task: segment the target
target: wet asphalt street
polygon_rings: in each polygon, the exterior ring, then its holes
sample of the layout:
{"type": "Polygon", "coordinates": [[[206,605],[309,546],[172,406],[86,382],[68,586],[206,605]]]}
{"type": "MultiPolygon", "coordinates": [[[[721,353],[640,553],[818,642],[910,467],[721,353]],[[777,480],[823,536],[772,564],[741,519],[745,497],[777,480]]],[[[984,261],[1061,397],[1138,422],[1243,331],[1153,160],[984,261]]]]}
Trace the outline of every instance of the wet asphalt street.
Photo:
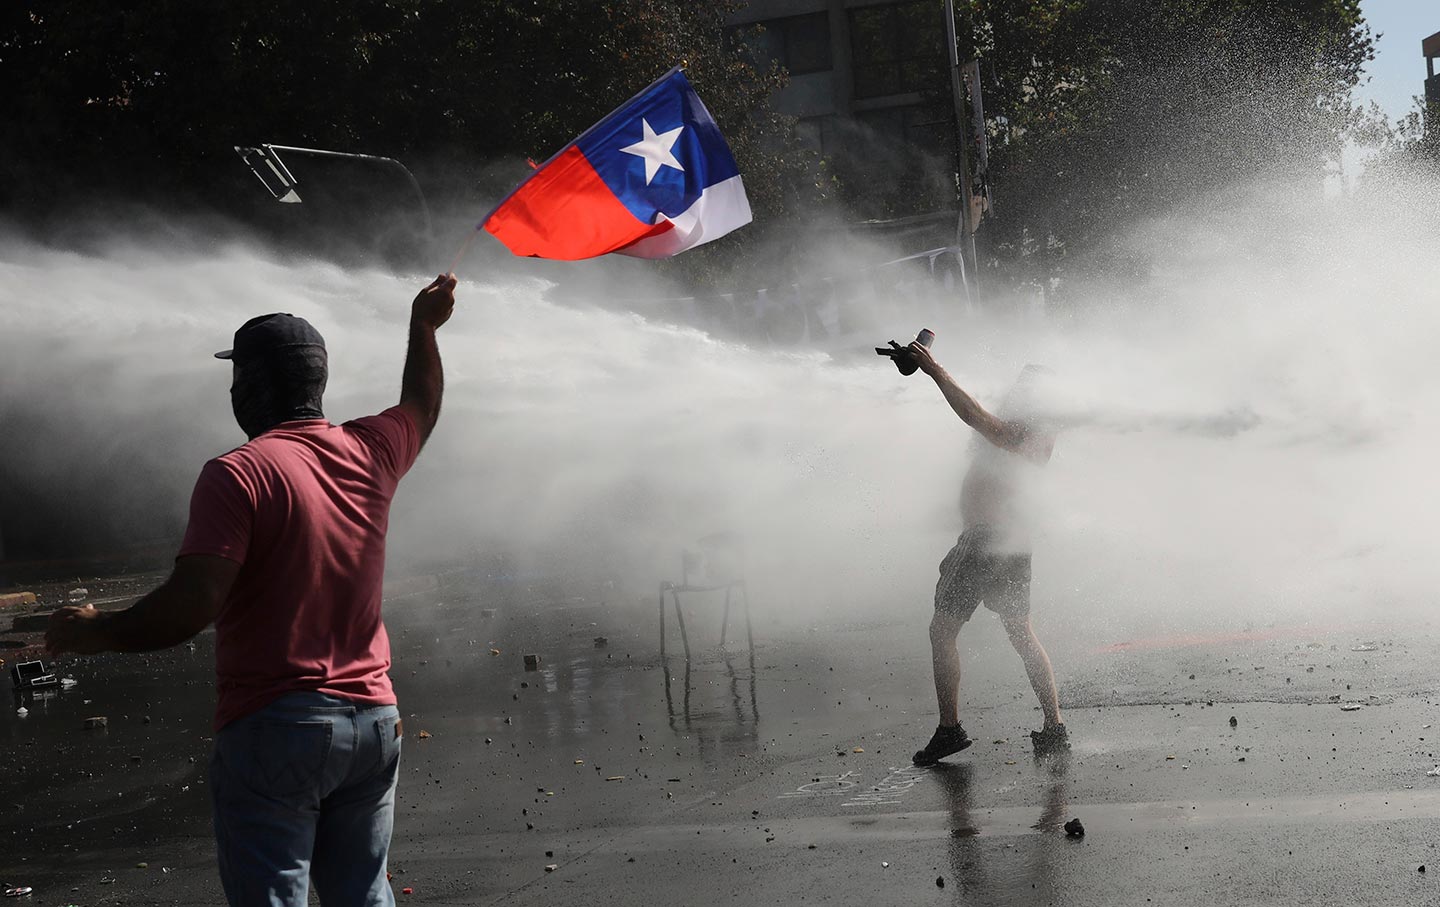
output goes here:
{"type": "MultiPolygon", "coordinates": [[[[387,610],[406,737],[391,866],[401,904],[1310,904],[1436,903],[1440,806],[1440,711],[1434,704],[1436,627],[1396,616],[1324,626],[1238,625],[1120,640],[1104,629],[1036,625],[1050,646],[1075,747],[1068,757],[1034,758],[1026,732],[1040,723],[1020,667],[993,618],[982,612],[962,636],[964,722],[976,744],[937,768],[914,769],[909,757],[934,727],[924,615],[913,611],[823,626],[786,623],[757,601],[753,657],[740,624],[720,649],[718,609],[696,605],[688,614],[693,660],[685,661],[674,621],[663,661],[653,600],[584,585],[480,594],[455,581],[422,578],[391,585],[387,610]],[[1077,817],[1087,834],[1067,837],[1063,824],[1077,817]],[[526,653],[541,655],[539,670],[524,670],[526,653]]],[[[68,658],[59,669],[79,683],[47,696],[18,698],[0,717],[7,763],[0,775],[0,882],[34,887],[33,904],[221,904],[213,862],[205,768],[209,753],[213,636],[205,633],[191,646],[143,657],[68,658]],[[104,715],[109,727],[86,731],[84,718],[104,715]]],[[[34,635],[0,630],[0,656],[10,661],[34,635]]]]}

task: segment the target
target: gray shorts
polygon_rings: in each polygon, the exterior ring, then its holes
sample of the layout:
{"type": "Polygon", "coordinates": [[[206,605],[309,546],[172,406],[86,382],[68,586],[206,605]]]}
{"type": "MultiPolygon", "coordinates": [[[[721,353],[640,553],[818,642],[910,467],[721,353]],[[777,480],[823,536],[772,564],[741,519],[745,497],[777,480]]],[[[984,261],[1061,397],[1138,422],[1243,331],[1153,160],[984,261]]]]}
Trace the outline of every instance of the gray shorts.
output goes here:
{"type": "Polygon", "coordinates": [[[935,595],[935,610],[965,621],[970,617],[981,603],[988,609],[1002,616],[1027,617],[1030,610],[1031,557],[1029,553],[995,552],[992,545],[994,533],[990,526],[978,525],[966,530],[940,564],[940,576],[935,595]]]}

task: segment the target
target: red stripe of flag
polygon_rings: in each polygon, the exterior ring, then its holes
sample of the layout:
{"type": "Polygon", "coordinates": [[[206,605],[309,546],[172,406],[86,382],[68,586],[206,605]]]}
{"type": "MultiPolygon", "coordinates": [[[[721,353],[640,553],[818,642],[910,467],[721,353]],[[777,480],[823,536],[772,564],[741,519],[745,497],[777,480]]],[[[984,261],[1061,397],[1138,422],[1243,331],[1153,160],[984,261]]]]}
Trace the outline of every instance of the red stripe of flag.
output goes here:
{"type": "Polygon", "coordinates": [[[603,182],[578,147],[571,146],[535,174],[486,220],[484,227],[516,255],[566,260],[578,260],[609,253],[652,235],[657,235],[672,229],[668,220],[652,226],[638,220],[603,182]],[[556,230],[556,224],[564,224],[566,229],[556,230]]]}

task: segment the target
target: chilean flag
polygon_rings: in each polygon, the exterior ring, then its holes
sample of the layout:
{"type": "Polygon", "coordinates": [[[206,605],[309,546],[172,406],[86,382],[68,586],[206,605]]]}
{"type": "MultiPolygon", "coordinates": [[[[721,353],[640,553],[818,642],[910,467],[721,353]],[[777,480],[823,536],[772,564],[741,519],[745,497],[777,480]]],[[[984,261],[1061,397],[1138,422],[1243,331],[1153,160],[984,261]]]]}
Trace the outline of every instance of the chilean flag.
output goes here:
{"type": "Polygon", "coordinates": [[[573,141],[529,176],[477,226],[491,233],[517,256],[577,260],[615,252],[645,258],[665,258],[720,237],[753,220],[736,162],[715,122],[678,66],[573,141]]]}

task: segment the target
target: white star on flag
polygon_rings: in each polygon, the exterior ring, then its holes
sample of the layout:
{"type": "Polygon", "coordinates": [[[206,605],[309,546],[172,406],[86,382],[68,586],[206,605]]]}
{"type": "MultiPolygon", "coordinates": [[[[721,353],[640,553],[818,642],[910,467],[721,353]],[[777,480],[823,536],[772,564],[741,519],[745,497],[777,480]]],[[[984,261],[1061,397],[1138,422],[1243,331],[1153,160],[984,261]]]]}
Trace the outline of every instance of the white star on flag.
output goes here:
{"type": "Polygon", "coordinates": [[[682,125],[664,133],[657,134],[646,120],[642,118],[643,137],[641,141],[620,149],[623,152],[638,156],[644,159],[646,186],[650,184],[662,165],[684,172],[684,168],[674,156],[671,150],[685,127],[682,125]]]}

